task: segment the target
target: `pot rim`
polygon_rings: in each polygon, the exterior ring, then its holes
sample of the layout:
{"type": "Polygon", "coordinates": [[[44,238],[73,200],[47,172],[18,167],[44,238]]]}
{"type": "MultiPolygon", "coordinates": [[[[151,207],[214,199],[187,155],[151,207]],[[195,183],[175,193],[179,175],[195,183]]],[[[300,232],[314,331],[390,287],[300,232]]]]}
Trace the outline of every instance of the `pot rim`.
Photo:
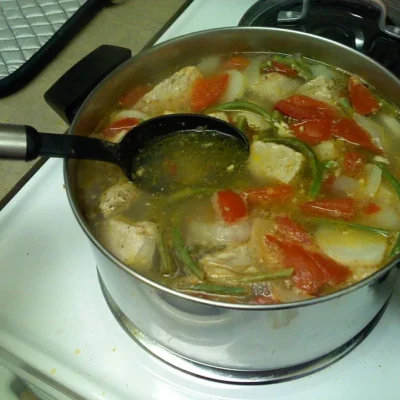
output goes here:
{"type": "MultiPolygon", "coordinates": [[[[339,298],[368,285],[390,271],[400,260],[400,254],[383,267],[371,275],[359,282],[348,287],[327,295],[306,300],[277,304],[258,305],[256,304],[234,304],[200,298],[169,288],[142,275],[138,272],[122,263],[103,246],[95,237],[90,230],[78,206],[72,196],[69,178],[70,171],[68,159],[64,159],[64,180],[68,199],[74,215],[80,226],[93,245],[107,258],[119,268],[131,276],[152,287],[168,294],[190,301],[210,306],[228,309],[261,311],[262,310],[280,310],[310,306],[339,298]]],[[[361,53],[351,48],[329,39],[311,34],[298,31],[293,31],[281,28],[259,27],[229,27],[225,28],[210,29],[183,35],[163,42],[140,52],[133,59],[140,59],[150,53],[174,43],[194,37],[206,36],[212,33],[223,31],[249,31],[280,32],[289,33],[298,36],[307,37],[320,40],[322,44],[339,47],[341,49],[355,53],[358,57],[363,58],[375,64],[377,68],[390,75],[397,80],[399,79],[384,67],[375,61],[361,53]]],[[[89,103],[92,96],[108,79],[117,74],[128,64],[132,62],[132,57],[120,65],[102,80],[85,100],[81,106],[68,132],[70,135],[74,130],[76,125],[87,103],[89,103]]]]}

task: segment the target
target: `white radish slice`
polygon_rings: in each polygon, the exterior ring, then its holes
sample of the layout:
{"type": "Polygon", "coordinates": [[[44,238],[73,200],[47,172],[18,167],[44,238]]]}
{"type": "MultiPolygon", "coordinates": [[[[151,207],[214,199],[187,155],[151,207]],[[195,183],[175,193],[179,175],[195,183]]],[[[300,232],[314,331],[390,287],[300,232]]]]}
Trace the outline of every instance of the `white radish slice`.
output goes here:
{"type": "Polygon", "coordinates": [[[309,67],[314,77],[316,78],[320,76],[323,76],[330,79],[334,79],[338,75],[332,69],[327,67],[327,66],[320,64],[311,64],[309,67]]]}
{"type": "Polygon", "coordinates": [[[363,189],[364,192],[366,196],[370,196],[371,197],[375,196],[375,195],[379,188],[381,181],[382,174],[382,170],[380,168],[373,164],[366,164],[365,166],[366,180],[366,184],[363,189]]]}
{"type": "Polygon", "coordinates": [[[221,57],[216,56],[212,56],[204,59],[198,63],[197,67],[204,76],[209,76],[215,74],[220,65],[221,65],[222,61],[221,57]]]}
{"type": "Polygon", "coordinates": [[[400,216],[392,206],[386,204],[378,203],[377,204],[380,208],[381,206],[381,210],[373,214],[369,215],[365,215],[360,222],[363,224],[379,228],[390,230],[400,230],[400,216]]]}
{"type": "Polygon", "coordinates": [[[117,122],[115,121],[121,120],[127,118],[135,118],[143,120],[145,120],[150,119],[148,115],[140,111],[136,110],[122,110],[116,112],[112,114],[110,121],[112,123],[117,122]]]}
{"type": "Polygon", "coordinates": [[[221,103],[227,102],[231,102],[236,100],[240,98],[244,95],[246,84],[246,80],[244,74],[239,71],[235,70],[229,70],[225,72],[228,74],[229,78],[228,86],[223,95],[221,99],[221,103]]]}
{"type": "Polygon", "coordinates": [[[249,87],[254,85],[258,83],[261,79],[261,75],[260,72],[261,64],[267,60],[268,58],[265,56],[259,56],[251,59],[249,64],[245,70],[245,74],[247,78],[247,83],[249,87]]]}
{"type": "Polygon", "coordinates": [[[342,226],[320,226],[315,233],[315,237],[316,243],[325,254],[336,261],[353,269],[360,268],[369,268],[378,266],[382,261],[384,257],[387,245],[387,239],[381,235],[352,229],[347,229],[342,226]]]}

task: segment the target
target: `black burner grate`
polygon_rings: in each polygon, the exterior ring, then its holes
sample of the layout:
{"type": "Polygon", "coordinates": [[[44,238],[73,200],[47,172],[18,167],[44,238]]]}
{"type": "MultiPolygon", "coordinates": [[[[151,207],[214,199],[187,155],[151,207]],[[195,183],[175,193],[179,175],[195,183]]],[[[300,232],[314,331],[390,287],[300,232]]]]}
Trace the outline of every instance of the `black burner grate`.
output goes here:
{"type": "MultiPolygon", "coordinates": [[[[260,0],[248,10],[239,23],[240,26],[255,26],[276,27],[301,31],[325,37],[353,48],[371,57],[389,69],[400,78],[400,40],[393,38],[382,32],[379,26],[379,11],[364,1],[360,4],[355,0],[311,0],[311,6],[308,14],[304,19],[294,22],[278,22],[278,14],[282,11],[302,11],[302,0],[260,0]]],[[[400,5],[388,4],[389,16],[387,24],[400,26],[400,5]]]]}

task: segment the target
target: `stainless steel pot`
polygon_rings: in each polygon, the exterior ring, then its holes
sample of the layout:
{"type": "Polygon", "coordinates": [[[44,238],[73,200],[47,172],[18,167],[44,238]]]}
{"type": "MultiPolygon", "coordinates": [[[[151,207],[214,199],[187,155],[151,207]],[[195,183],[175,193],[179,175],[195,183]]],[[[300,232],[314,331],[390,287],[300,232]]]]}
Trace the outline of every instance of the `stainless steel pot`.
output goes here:
{"type": "MultiPolygon", "coordinates": [[[[91,242],[99,273],[108,292],[122,311],[137,328],[155,342],[172,352],[190,360],[218,368],[246,371],[265,371],[286,368],[314,360],[331,352],[348,342],[368,325],[380,311],[390,296],[399,274],[396,264],[398,259],[357,285],[328,296],[303,302],[278,305],[233,305],[191,297],[168,289],[143,277],[120,262],[105,249],[90,232],[77,202],[77,161],[67,161],[65,165],[65,181],[70,204],[79,223],[91,242]]],[[[400,82],[387,70],[370,59],[351,49],[326,39],[298,32],[264,28],[233,28],[207,31],[178,38],[152,48],[129,60],[119,67],[98,85],[81,107],[70,129],[70,134],[88,135],[128,88],[164,75],[169,71],[200,57],[236,51],[245,52],[274,51],[288,53],[296,53],[335,65],[363,77],[380,91],[384,97],[400,105],[400,82]]]]}

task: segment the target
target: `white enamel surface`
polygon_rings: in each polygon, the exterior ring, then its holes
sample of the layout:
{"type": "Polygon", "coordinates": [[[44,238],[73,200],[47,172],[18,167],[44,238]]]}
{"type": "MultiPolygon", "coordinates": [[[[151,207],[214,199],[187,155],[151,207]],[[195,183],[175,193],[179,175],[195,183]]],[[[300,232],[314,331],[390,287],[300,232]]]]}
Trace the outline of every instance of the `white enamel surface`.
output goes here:
{"type": "MultiPolygon", "coordinates": [[[[95,264],[88,241],[70,211],[63,184],[61,160],[49,160],[0,214],[0,363],[56,399],[121,400],[158,400],[253,399],[307,400],[320,398],[326,400],[335,399],[394,400],[399,398],[398,371],[400,348],[400,284],[382,320],[368,338],[355,350],[336,364],[316,374],[294,381],[272,385],[250,386],[230,385],[207,381],[176,370],[149,355],[128,337],[112,316],[106,304],[98,283],[95,264]]],[[[195,0],[163,38],[168,38],[191,31],[237,24],[242,14],[255,1],[235,0],[195,0]]]]}

